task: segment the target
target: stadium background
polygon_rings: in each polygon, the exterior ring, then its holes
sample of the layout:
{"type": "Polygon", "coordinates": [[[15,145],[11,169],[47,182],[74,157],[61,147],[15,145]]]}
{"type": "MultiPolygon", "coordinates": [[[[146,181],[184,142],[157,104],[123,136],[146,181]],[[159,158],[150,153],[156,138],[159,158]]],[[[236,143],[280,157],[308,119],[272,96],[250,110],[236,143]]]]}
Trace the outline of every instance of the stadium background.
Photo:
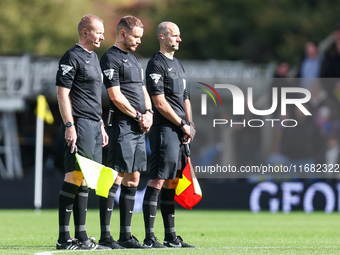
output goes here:
{"type": "MultiPolygon", "coordinates": [[[[183,41],[176,56],[183,61],[188,75],[188,81],[192,87],[197,81],[204,81],[212,85],[221,80],[228,78],[241,78],[245,75],[255,75],[259,73],[263,78],[272,78],[279,63],[286,62],[290,64],[289,76],[295,77],[299,65],[304,57],[305,42],[312,40],[321,43],[321,50],[332,42],[331,34],[333,26],[339,19],[338,14],[340,4],[333,0],[321,1],[314,0],[296,1],[273,1],[267,2],[258,0],[228,1],[172,1],[158,1],[154,0],[136,1],[83,0],[69,1],[44,1],[40,0],[20,1],[5,0],[0,3],[0,59],[1,89],[0,100],[2,121],[0,143],[2,149],[0,155],[4,166],[0,181],[0,208],[33,208],[34,184],[34,163],[36,118],[35,114],[36,96],[42,94],[46,96],[55,120],[54,125],[45,125],[44,150],[43,208],[56,208],[58,194],[63,177],[61,145],[63,140],[60,131],[61,120],[57,105],[54,82],[57,62],[64,52],[77,41],[76,26],[81,16],[87,13],[92,13],[104,19],[106,40],[96,52],[99,56],[114,43],[116,24],[122,15],[133,14],[140,18],[145,26],[145,32],[136,54],[141,58],[144,67],[148,58],[158,49],[155,33],[155,27],[160,21],[171,20],[179,25],[183,41]],[[7,164],[5,138],[9,130],[4,124],[4,116],[11,112],[15,118],[22,165],[22,175],[7,176],[6,170],[7,164]]],[[[199,180],[203,191],[203,198],[196,209],[252,209],[251,198],[254,190],[263,180],[272,187],[276,186],[278,191],[271,194],[267,191],[263,192],[258,203],[263,210],[277,211],[276,202],[281,210],[291,203],[291,210],[310,210],[304,205],[305,195],[309,187],[318,182],[323,184],[323,188],[316,191],[313,204],[316,211],[328,208],[339,211],[339,191],[336,178],[291,180],[289,177],[284,179],[246,179],[204,178],[199,180]],[[299,187],[293,191],[294,195],[293,199],[284,192],[284,182],[299,183],[299,187]]],[[[194,164],[214,164],[218,162],[236,162],[237,144],[231,140],[235,135],[233,130],[220,130],[216,134],[198,133],[192,145],[194,164]],[[221,135],[227,136],[222,144],[213,142],[221,135]]],[[[261,135],[261,144],[254,150],[262,152],[257,158],[258,162],[266,162],[271,151],[262,144],[271,144],[273,138],[261,135]]],[[[270,84],[257,89],[257,100],[263,95],[270,94],[270,84]]],[[[108,101],[105,90],[103,90],[104,120],[108,109],[108,101]]],[[[147,175],[143,174],[139,190],[143,189],[147,181],[147,175]]],[[[97,207],[96,198],[93,194],[89,201],[91,207],[97,207]]],[[[242,162],[249,159],[245,156],[237,159],[242,162]]]]}

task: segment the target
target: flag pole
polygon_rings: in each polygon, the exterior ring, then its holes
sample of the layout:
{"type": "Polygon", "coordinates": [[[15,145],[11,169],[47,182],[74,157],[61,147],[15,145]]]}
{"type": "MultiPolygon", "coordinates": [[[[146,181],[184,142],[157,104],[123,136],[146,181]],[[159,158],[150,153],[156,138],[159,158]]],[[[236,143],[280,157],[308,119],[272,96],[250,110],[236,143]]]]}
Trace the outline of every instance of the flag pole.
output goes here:
{"type": "Polygon", "coordinates": [[[36,140],[35,171],[35,182],[34,199],[34,203],[35,209],[41,209],[42,203],[42,193],[43,175],[42,170],[43,172],[43,142],[44,124],[44,120],[40,118],[37,115],[37,119],[36,126],[37,124],[36,133],[36,140]]]}
{"type": "Polygon", "coordinates": [[[40,210],[42,206],[42,195],[43,173],[43,145],[44,123],[44,112],[40,112],[45,108],[42,104],[44,104],[42,96],[40,94],[37,98],[37,110],[36,133],[36,139],[35,162],[35,178],[34,201],[34,205],[36,210],[40,210]]]}

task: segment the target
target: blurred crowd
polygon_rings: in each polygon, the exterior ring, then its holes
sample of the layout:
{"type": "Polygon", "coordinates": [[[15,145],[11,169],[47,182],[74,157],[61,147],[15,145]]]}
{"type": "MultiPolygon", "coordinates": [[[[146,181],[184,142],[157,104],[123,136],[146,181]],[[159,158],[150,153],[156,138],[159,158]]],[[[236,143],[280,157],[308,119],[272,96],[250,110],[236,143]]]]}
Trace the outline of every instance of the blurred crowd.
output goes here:
{"type": "MultiPolygon", "coordinates": [[[[274,77],[273,87],[284,87],[288,86],[305,88],[311,92],[311,99],[304,105],[312,115],[306,115],[301,112],[298,107],[293,107],[287,112],[287,116],[283,116],[276,112],[276,118],[294,119],[299,123],[295,128],[284,127],[280,125],[274,128],[271,153],[268,158],[268,163],[275,165],[281,164],[288,165],[293,164],[298,165],[327,164],[329,168],[336,164],[340,164],[340,144],[339,140],[340,134],[340,22],[334,26],[332,34],[332,43],[322,51],[320,50],[317,42],[311,41],[307,42],[305,48],[305,56],[302,60],[295,74],[290,67],[289,63],[283,62],[278,65],[274,77]]],[[[340,178],[340,173],[329,172],[325,174],[325,178],[340,178]]],[[[292,95],[297,97],[300,95],[292,95]]]]}
{"type": "MultiPolygon", "coordinates": [[[[305,55],[298,67],[294,69],[290,67],[289,63],[285,62],[278,64],[273,79],[272,87],[278,87],[278,108],[271,117],[275,119],[295,119],[298,124],[295,128],[285,127],[279,124],[274,127],[269,138],[267,134],[261,138],[261,133],[259,129],[247,127],[237,130],[235,135],[237,142],[235,145],[238,165],[258,165],[262,162],[261,159],[265,158],[267,163],[273,165],[288,165],[305,166],[310,167],[317,164],[327,164],[327,168],[338,168],[336,164],[340,164],[340,22],[334,26],[332,34],[332,41],[325,49],[321,50],[316,41],[307,41],[305,48],[305,55]],[[294,106],[289,107],[285,116],[281,114],[280,107],[280,91],[282,87],[299,87],[307,89],[311,92],[311,100],[303,105],[312,115],[305,115],[298,107],[294,106]],[[260,151],[261,145],[268,138],[272,141],[268,155],[260,155],[259,151],[263,152],[263,145],[260,151]]],[[[333,171],[323,174],[324,178],[340,178],[340,174],[333,171]]],[[[296,93],[288,96],[288,98],[297,97],[301,97],[301,94],[296,93]]],[[[249,119],[256,118],[250,113],[244,117],[249,119]]],[[[269,100],[271,104],[271,94],[269,100]]],[[[313,178],[311,174],[309,177],[313,178]]]]}

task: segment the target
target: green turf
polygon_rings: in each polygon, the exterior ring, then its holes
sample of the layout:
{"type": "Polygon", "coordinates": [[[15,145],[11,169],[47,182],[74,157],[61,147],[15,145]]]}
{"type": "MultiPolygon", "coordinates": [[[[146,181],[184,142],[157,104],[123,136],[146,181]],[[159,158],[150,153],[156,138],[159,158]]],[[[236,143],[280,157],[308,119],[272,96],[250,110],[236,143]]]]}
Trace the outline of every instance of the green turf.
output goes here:
{"type": "MultiPolygon", "coordinates": [[[[256,214],[244,211],[204,211],[194,210],[190,211],[176,210],[176,225],[177,233],[182,236],[184,240],[199,247],[198,249],[136,250],[76,252],[71,252],[77,254],[172,254],[292,254],[340,254],[339,234],[340,230],[340,217],[337,213],[329,214],[318,212],[311,214],[300,212],[271,214],[267,212],[256,214]]],[[[38,254],[44,255],[68,252],[66,251],[58,252],[55,248],[58,229],[57,210],[43,210],[39,215],[32,210],[0,210],[0,254],[38,254]]],[[[87,220],[87,231],[89,235],[99,238],[99,210],[89,209],[87,220]]],[[[133,217],[132,230],[133,234],[142,242],[144,237],[143,217],[141,213],[135,213],[133,217]]],[[[111,230],[116,240],[118,236],[119,214],[115,209],[112,218],[111,230]]],[[[161,241],[163,238],[162,219],[159,211],[155,226],[156,235],[161,241]]],[[[74,230],[71,223],[71,234],[74,230]]]]}

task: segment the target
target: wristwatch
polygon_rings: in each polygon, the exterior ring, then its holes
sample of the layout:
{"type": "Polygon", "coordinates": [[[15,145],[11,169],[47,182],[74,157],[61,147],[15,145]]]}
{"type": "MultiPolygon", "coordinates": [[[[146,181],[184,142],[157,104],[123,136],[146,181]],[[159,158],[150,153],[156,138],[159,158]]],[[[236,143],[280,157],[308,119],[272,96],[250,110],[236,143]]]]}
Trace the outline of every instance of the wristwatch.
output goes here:
{"type": "Polygon", "coordinates": [[[65,125],[66,128],[68,128],[74,125],[75,124],[71,122],[67,122],[65,125]]]}
{"type": "Polygon", "coordinates": [[[190,126],[193,126],[195,129],[195,125],[194,122],[188,122],[186,123],[190,126]]]}
{"type": "Polygon", "coordinates": [[[146,111],[151,112],[149,113],[154,114],[154,111],[151,109],[146,109],[146,111]]]}
{"type": "Polygon", "coordinates": [[[181,128],[188,123],[183,119],[182,118],[181,123],[179,126],[181,128]]]}
{"type": "Polygon", "coordinates": [[[136,109],[136,114],[137,114],[135,118],[134,119],[138,122],[141,120],[142,114],[137,110],[136,109]]]}

